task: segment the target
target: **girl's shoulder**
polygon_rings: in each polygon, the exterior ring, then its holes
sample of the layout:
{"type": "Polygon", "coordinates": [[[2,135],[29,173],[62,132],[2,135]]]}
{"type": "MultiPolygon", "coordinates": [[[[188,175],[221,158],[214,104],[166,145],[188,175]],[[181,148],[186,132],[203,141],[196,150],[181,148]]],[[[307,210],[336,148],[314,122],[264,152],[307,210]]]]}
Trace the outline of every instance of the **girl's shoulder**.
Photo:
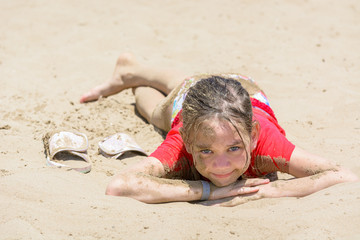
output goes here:
{"type": "Polygon", "coordinates": [[[253,106],[253,120],[255,120],[258,122],[259,122],[261,129],[275,128],[276,129],[283,135],[286,136],[285,130],[280,126],[271,109],[272,108],[268,108],[271,110],[271,113],[270,113],[262,108],[256,107],[258,106],[253,106]]]}
{"type": "Polygon", "coordinates": [[[291,155],[295,147],[285,136],[285,132],[274,118],[273,118],[266,113],[259,109],[254,109],[254,120],[258,121],[260,127],[260,131],[256,147],[251,154],[251,164],[248,170],[245,175],[248,177],[264,176],[269,173],[272,172],[280,171],[280,167],[278,163],[283,162],[285,166],[290,160],[291,155]]]}

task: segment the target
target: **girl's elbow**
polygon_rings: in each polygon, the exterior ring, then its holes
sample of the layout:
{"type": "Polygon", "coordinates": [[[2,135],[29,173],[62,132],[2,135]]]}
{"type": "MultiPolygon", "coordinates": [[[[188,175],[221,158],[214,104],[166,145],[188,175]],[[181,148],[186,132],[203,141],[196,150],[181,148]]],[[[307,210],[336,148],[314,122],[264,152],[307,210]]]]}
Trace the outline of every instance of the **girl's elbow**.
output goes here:
{"type": "Polygon", "coordinates": [[[106,195],[117,196],[123,196],[127,195],[124,193],[127,191],[124,191],[126,186],[121,178],[116,178],[112,180],[108,185],[105,192],[106,195]]]}
{"type": "Polygon", "coordinates": [[[117,196],[118,196],[118,191],[117,187],[113,185],[110,183],[106,188],[105,193],[106,195],[117,196]]]}
{"type": "Polygon", "coordinates": [[[356,182],[360,180],[358,176],[354,173],[351,171],[347,169],[342,169],[343,173],[343,177],[342,177],[345,183],[346,182],[356,182]]]}
{"type": "Polygon", "coordinates": [[[349,177],[349,181],[352,182],[356,182],[360,180],[358,176],[355,174],[351,172],[351,175],[349,177]]]}

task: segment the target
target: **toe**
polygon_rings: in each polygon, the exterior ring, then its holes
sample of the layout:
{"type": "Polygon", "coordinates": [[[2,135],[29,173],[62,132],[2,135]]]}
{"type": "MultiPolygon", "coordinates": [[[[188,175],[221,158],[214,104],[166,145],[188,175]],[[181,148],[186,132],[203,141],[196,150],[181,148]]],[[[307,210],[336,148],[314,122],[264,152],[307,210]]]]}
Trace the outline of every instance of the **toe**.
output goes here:
{"type": "Polygon", "coordinates": [[[80,99],[80,103],[85,103],[91,101],[97,100],[99,98],[99,94],[97,94],[97,93],[93,91],[90,91],[82,95],[80,99]]]}

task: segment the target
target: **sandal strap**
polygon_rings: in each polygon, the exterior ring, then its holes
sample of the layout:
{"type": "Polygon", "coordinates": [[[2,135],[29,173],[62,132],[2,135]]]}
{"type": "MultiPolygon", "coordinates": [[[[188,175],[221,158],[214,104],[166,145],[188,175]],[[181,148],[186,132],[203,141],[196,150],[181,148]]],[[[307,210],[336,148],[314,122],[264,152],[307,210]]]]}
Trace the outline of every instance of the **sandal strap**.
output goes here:
{"type": "Polygon", "coordinates": [[[117,133],[108,137],[107,137],[98,143],[99,148],[99,152],[103,154],[106,157],[117,158],[121,156],[123,154],[128,151],[134,151],[139,152],[145,155],[147,155],[147,154],[130,136],[124,133],[117,133]]]}
{"type": "Polygon", "coordinates": [[[65,131],[61,131],[53,134],[48,141],[49,151],[50,157],[52,158],[58,153],[62,151],[67,151],[86,152],[88,148],[89,145],[87,137],[85,134],[77,132],[65,131]]]}
{"type": "Polygon", "coordinates": [[[67,165],[53,161],[53,159],[52,161],[48,155],[46,159],[48,165],[50,166],[59,167],[63,167],[75,170],[83,173],[87,173],[90,172],[92,167],[91,164],[89,157],[88,158],[87,154],[81,153],[74,151],[67,151],[70,152],[72,154],[76,155],[80,157],[85,160],[88,164],[86,166],[82,167],[71,167],[67,165]]]}

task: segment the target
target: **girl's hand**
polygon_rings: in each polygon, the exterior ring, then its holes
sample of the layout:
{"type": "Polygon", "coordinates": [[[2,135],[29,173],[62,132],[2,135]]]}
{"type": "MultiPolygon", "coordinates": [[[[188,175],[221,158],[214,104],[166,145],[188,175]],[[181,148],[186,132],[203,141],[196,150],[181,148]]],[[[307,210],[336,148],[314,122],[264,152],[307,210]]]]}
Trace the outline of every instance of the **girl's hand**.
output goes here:
{"type": "Polygon", "coordinates": [[[235,196],[227,197],[219,199],[214,200],[210,200],[202,202],[200,204],[208,206],[214,206],[231,207],[246,203],[247,202],[260,199],[266,197],[275,197],[276,187],[274,189],[273,183],[267,184],[270,182],[268,179],[250,179],[246,180],[252,182],[246,183],[249,184],[255,184],[254,187],[242,187],[241,193],[235,196]],[[261,183],[261,180],[265,181],[261,183]],[[251,180],[255,180],[253,182],[251,180]]]}
{"type": "Polygon", "coordinates": [[[246,203],[250,201],[257,200],[268,197],[274,197],[274,192],[273,184],[269,184],[260,187],[258,192],[250,194],[243,195],[241,196],[237,196],[230,198],[229,197],[226,201],[220,202],[214,204],[212,204],[216,206],[227,207],[231,207],[246,203]]]}
{"type": "Polygon", "coordinates": [[[249,194],[253,194],[259,191],[259,186],[266,184],[267,184],[271,181],[269,179],[265,179],[256,178],[252,179],[247,179],[239,180],[234,183],[224,187],[216,187],[215,185],[211,184],[211,191],[210,195],[209,200],[215,200],[227,198],[241,195],[241,196],[249,194]]]}

